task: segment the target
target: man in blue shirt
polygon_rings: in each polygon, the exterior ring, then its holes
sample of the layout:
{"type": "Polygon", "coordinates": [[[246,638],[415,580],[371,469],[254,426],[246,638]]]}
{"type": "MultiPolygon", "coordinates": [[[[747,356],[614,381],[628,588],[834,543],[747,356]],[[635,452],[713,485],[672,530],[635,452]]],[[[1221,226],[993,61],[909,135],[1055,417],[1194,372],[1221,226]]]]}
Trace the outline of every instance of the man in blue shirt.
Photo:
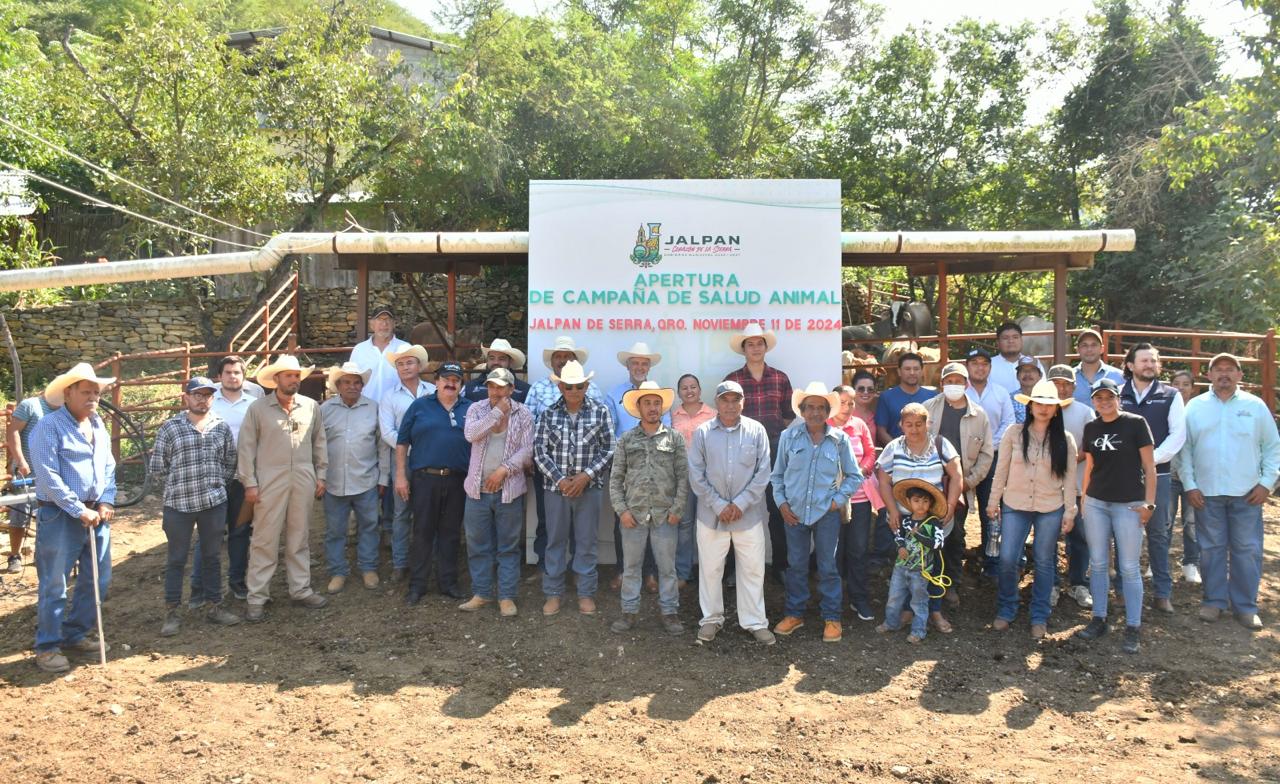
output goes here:
{"type": "Polygon", "coordinates": [[[1238,623],[1253,632],[1263,628],[1257,612],[1257,597],[1263,562],[1263,529],[1262,508],[1280,476],[1280,438],[1270,411],[1262,400],[1238,388],[1243,375],[1239,360],[1230,354],[1220,354],[1212,358],[1208,373],[1213,392],[1192,398],[1185,410],[1186,440],[1174,463],[1190,504],[1198,510],[1196,521],[1201,548],[1202,605],[1199,616],[1206,622],[1216,621],[1223,610],[1232,610],[1238,623]]]}
{"type": "Polygon", "coordinates": [[[459,363],[445,362],[436,373],[436,392],[415,399],[400,422],[396,451],[395,491],[403,501],[411,501],[413,508],[413,525],[409,555],[410,574],[405,603],[410,606],[418,604],[425,593],[434,549],[438,584],[442,594],[455,599],[466,598],[458,585],[457,560],[466,495],[463,485],[469,467],[471,446],[464,436],[465,416],[472,402],[461,397],[463,372],[459,363]]]}
{"type": "Polygon", "coordinates": [[[881,447],[902,434],[899,425],[899,416],[903,407],[912,402],[921,403],[939,394],[936,389],[920,386],[923,373],[923,359],[919,354],[912,352],[904,352],[898,358],[899,385],[885,390],[879,397],[875,416],[877,444],[881,447]]]}
{"type": "Polygon", "coordinates": [[[43,394],[51,405],[63,407],[40,419],[30,437],[30,459],[35,477],[37,517],[35,556],[38,578],[37,627],[35,646],[37,667],[47,672],[65,672],[70,666],[62,650],[84,653],[95,653],[99,647],[86,636],[95,623],[95,604],[90,575],[97,569],[99,594],[104,599],[111,580],[110,522],[113,517],[116,486],[110,435],[96,412],[102,389],[116,380],[112,378],[98,378],[90,365],[82,362],[51,382],[43,394]],[[76,563],[80,572],[69,614],[66,610],[68,575],[76,563]],[[88,537],[93,536],[97,559],[95,566],[88,537]]]}
{"type": "Polygon", "coordinates": [[[1077,352],[1081,361],[1075,368],[1075,379],[1073,395],[1074,400],[1091,409],[1093,407],[1091,393],[1094,383],[1103,378],[1109,378],[1122,386],[1125,380],[1122,370],[1106,364],[1102,336],[1094,330],[1086,329],[1081,331],[1077,338],[1077,352]]]}

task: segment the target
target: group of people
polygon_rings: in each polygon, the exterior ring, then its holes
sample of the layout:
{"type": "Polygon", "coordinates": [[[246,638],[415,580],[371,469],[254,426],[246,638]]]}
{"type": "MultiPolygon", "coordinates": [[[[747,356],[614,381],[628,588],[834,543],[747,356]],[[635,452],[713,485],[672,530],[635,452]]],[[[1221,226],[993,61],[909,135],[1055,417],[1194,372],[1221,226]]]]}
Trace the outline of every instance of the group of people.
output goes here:
{"type": "MultiPolygon", "coordinates": [[[[396,338],[393,311],[379,306],[349,361],[325,371],[329,396],[320,404],[298,392],[313,370],[287,354],[262,367],[250,383],[241,357],[225,356],[212,374],[185,382],[181,410],[158,429],[148,469],[164,480],[163,525],[168,542],[162,636],[179,634],[184,570],[195,539],[190,603],[218,625],[263,621],[282,540],[289,597],[306,608],[325,607],[329,599],[312,588],[308,534],[314,502],[323,502],[329,596],[343,591],[349,578],[348,541],[354,516],[356,568],[366,589],[377,589],[383,537],[390,545],[389,579],[414,606],[435,586],[468,613],[496,604],[500,616],[517,615],[526,499],[532,493],[537,513],[536,552],[544,617],[559,614],[571,581],[580,614],[597,614],[599,527],[606,495],[612,510],[621,613],[610,627],[621,634],[637,627],[644,589],[656,592],[662,630],[680,635],[679,589],[696,578],[701,615],[696,640],[710,644],[725,622],[724,585],[735,589],[738,624],[762,644],[805,626],[813,559],[823,641],[840,641],[845,599],[861,621],[873,621],[868,565],[879,552],[894,560],[881,633],[910,625],[909,642],[953,630],[942,609],[957,602],[967,512],[975,503],[983,529],[976,560],[999,581],[995,629],[1008,629],[1017,615],[1025,543],[1034,530],[1031,635],[1042,639],[1059,592],[1056,541],[1068,536],[1068,593],[1095,615],[1077,636],[1093,640],[1105,632],[1112,543],[1126,612],[1124,650],[1137,651],[1143,592],[1138,556],[1145,529],[1157,610],[1172,612],[1168,555],[1175,497],[1184,503],[1184,541],[1195,544],[1204,595],[1200,616],[1209,622],[1228,609],[1249,629],[1260,628],[1256,600],[1261,568],[1262,506],[1280,472],[1280,438],[1265,404],[1240,388],[1240,360],[1224,353],[1210,361],[1211,392],[1193,398],[1160,380],[1159,354],[1147,343],[1131,348],[1121,371],[1104,364],[1100,335],[1086,330],[1079,338],[1080,365],[1044,368],[1021,352],[1021,330],[1012,323],[1000,328],[998,355],[978,348],[942,369],[941,392],[921,385],[923,359],[911,352],[898,358],[899,384],[878,393],[874,376],[860,371],[850,387],[811,382],[799,389],[766,359],[777,337],[753,322],[728,341],[745,364],[716,383],[708,406],[698,377],[688,373],[666,388],[648,377],[663,358],[641,342],[615,355],[628,379],[607,391],[592,382],[587,349],[562,335],[542,355],[548,374],[531,385],[515,377],[526,355],[501,338],[484,347],[486,372],[467,384],[457,362],[442,363],[426,383],[427,351],[396,338]],[[784,586],[783,618],[770,629],[763,598],[767,574],[784,586]],[[242,617],[224,603],[220,554],[227,541],[229,593],[247,604],[242,617]],[[471,595],[461,590],[457,556],[465,535],[471,595]]],[[[95,408],[102,389],[113,382],[82,363],[57,378],[24,411],[9,450],[16,474],[35,474],[39,595],[36,665],[50,672],[68,669],[65,651],[92,651],[93,596],[77,588],[68,609],[69,570],[96,553],[101,594],[109,587],[114,475],[110,439],[95,408]]]]}

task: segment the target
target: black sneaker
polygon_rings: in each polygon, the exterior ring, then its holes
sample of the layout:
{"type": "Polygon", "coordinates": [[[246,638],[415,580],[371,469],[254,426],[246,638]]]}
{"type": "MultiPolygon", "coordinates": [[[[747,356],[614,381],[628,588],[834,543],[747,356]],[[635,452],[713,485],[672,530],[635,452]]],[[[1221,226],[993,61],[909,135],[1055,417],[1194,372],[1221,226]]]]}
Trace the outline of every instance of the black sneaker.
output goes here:
{"type": "Polygon", "coordinates": [[[851,603],[851,607],[861,621],[870,621],[874,620],[875,616],[869,602],[863,600],[851,603]]]}
{"type": "Polygon", "coordinates": [[[1084,628],[1077,631],[1074,636],[1087,641],[1093,641],[1107,633],[1108,629],[1105,618],[1093,617],[1089,623],[1084,628]]]}
{"type": "Polygon", "coordinates": [[[1140,649],[1140,628],[1133,626],[1126,626],[1124,633],[1122,645],[1122,650],[1128,654],[1137,654],[1140,649]]]}

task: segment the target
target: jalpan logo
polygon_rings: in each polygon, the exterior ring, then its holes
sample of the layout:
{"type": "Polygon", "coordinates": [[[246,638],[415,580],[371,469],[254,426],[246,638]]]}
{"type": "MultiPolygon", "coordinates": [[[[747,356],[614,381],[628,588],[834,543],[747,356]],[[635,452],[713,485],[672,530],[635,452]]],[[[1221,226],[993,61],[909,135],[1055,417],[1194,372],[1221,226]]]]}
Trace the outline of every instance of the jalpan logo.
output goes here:
{"type": "Polygon", "coordinates": [[[642,268],[647,268],[657,265],[662,258],[660,250],[660,233],[661,223],[647,223],[648,230],[647,234],[645,225],[641,225],[637,233],[635,244],[629,258],[636,265],[642,268]]]}
{"type": "Polygon", "coordinates": [[[733,257],[741,255],[742,249],[741,234],[669,234],[664,238],[661,233],[661,223],[645,223],[638,230],[633,248],[629,257],[633,264],[643,268],[656,266],[665,257],[733,257]]]}

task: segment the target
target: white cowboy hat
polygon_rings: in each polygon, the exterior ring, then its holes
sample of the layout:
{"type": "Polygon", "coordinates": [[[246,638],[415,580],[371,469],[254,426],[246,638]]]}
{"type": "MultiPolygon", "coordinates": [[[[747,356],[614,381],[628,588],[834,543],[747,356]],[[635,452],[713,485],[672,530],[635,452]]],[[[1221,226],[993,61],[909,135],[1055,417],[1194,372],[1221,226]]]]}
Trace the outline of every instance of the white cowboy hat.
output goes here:
{"type": "Polygon", "coordinates": [[[359,376],[363,383],[367,385],[371,376],[372,370],[370,369],[363,370],[355,363],[348,361],[339,366],[335,366],[326,371],[327,381],[327,387],[331,393],[337,393],[337,382],[343,376],[350,375],[359,376]]]}
{"type": "Polygon", "coordinates": [[[274,389],[277,385],[274,377],[280,372],[299,372],[304,380],[315,370],[315,366],[302,367],[297,358],[291,355],[281,355],[274,363],[270,363],[259,369],[256,378],[257,383],[266,388],[274,389]]]}
{"type": "Polygon", "coordinates": [[[653,395],[660,397],[662,401],[662,408],[664,412],[670,409],[674,403],[675,389],[661,387],[654,381],[646,380],[637,388],[629,390],[623,394],[621,401],[624,409],[632,416],[639,419],[640,415],[638,408],[638,403],[641,397],[653,395]]]}
{"type": "Polygon", "coordinates": [[[756,321],[747,324],[742,333],[732,335],[729,341],[730,348],[736,353],[743,354],[742,344],[747,338],[760,337],[765,340],[766,351],[772,351],[776,346],[777,340],[776,336],[772,330],[764,330],[756,321]]]}
{"type": "Polygon", "coordinates": [[[1014,395],[1014,399],[1025,405],[1029,405],[1033,402],[1064,407],[1072,402],[1073,398],[1059,399],[1056,387],[1051,381],[1042,380],[1036,382],[1031,391],[1030,395],[1019,393],[1014,395]]]}
{"type": "Polygon", "coordinates": [[[553,383],[564,383],[570,385],[579,384],[588,381],[594,376],[594,372],[589,373],[584,375],[584,370],[581,364],[573,360],[569,360],[564,366],[559,377],[553,373],[550,377],[553,383]]]}
{"type": "Polygon", "coordinates": [[[809,382],[805,390],[793,390],[791,405],[797,416],[803,417],[800,407],[805,398],[818,397],[825,399],[829,405],[829,414],[834,412],[838,408],[840,403],[839,394],[828,390],[827,386],[819,381],[809,382]]]}
{"type": "Polygon", "coordinates": [[[657,364],[661,361],[661,355],[650,350],[646,343],[642,342],[636,342],[629,350],[618,352],[617,357],[618,361],[625,367],[630,359],[634,357],[639,357],[648,358],[653,366],[657,364]]]}
{"type": "Polygon", "coordinates": [[[586,363],[589,354],[587,348],[577,348],[572,338],[568,336],[559,336],[555,340],[552,346],[543,350],[542,356],[544,364],[548,369],[552,369],[551,360],[553,354],[562,351],[566,351],[574,353],[577,358],[578,363],[586,363]]]}
{"type": "Polygon", "coordinates": [[[56,377],[49,383],[43,393],[44,398],[52,407],[60,407],[64,405],[64,393],[66,388],[81,381],[92,381],[98,384],[100,391],[117,380],[113,377],[98,377],[90,364],[81,362],[75,365],[71,369],[56,377]]]}
{"type": "Polygon", "coordinates": [[[420,345],[415,344],[399,352],[393,352],[386,355],[388,361],[393,367],[398,359],[407,356],[416,357],[419,361],[421,366],[420,370],[425,370],[429,360],[427,350],[420,345]]]}
{"type": "Polygon", "coordinates": [[[482,345],[482,349],[486,356],[490,352],[494,352],[503,353],[511,357],[513,364],[513,369],[518,370],[524,367],[526,360],[526,355],[521,351],[512,347],[508,341],[497,337],[487,348],[482,345]]]}

